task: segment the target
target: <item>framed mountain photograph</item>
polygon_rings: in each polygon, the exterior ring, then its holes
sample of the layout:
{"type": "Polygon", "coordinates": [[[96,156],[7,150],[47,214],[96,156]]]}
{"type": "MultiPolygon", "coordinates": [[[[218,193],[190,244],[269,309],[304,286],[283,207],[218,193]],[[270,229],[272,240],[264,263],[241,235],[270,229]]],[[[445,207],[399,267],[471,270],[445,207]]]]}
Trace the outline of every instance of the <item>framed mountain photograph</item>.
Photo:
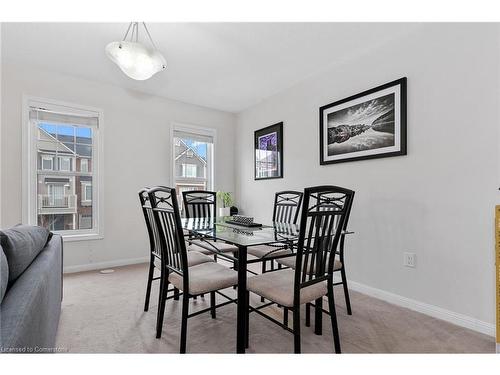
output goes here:
{"type": "Polygon", "coordinates": [[[406,155],[407,134],[406,111],[406,78],[400,79],[324,106],[320,108],[320,165],[351,161],[394,156],[406,155]]]}
{"type": "Polygon", "coordinates": [[[283,176],[283,122],[281,122],[256,131],[254,132],[254,145],[255,150],[254,155],[254,162],[255,180],[282,178],[283,176]]]}

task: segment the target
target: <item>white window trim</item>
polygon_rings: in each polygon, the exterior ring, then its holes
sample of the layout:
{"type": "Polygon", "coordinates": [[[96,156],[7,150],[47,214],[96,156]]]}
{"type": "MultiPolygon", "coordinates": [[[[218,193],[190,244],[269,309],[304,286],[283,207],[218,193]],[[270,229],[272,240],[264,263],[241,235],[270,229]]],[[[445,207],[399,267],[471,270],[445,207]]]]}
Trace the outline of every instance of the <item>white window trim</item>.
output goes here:
{"type": "Polygon", "coordinates": [[[196,125],[176,122],[172,122],[170,128],[170,140],[169,144],[172,146],[171,159],[169,164],[170,172],[170,185],[175,188],[175,180],[176,182],[174,163],[175,158],[174,135],[174,131],[187,132],[212,137],[213,141],[212,152],[212,165],[207,166],[207,177],[211,177],[207,180],[211,181],[211,186],[207,186],[207,190],[215,191],[216,182],[215,178],[217,142],[217,133],[216,129],[196,125]]]}
{"type": "Polygon", "coordinates": [[[78,110],[86,112],[94,112],[98,114],[99,119],[98,126],[93,133],[93,166],[92,171],[95,178],[95,182],[93,179],[94,193],[92,205],[93,209],[93,225],[94,229],[86,230],[55,231],[63,236],[64,241],[98,240],[104,238],[104,226],[103,179],[103,146],[104,142],[103,135],[104,114],[101,109],[57,100],[32,96],[23,94],[22,103],[22,149],[23,153],[22,168],[22,220],[24,224],[33,225],[37,225],[37,217],[36,213],[37,201],[36,190],[37,192],[37,180],[33,175],[37,170],[36,133],[29,120],[29,109],[30,105],[63,107],[67,107],[69,112],[73,114],[78,114],[78,110]]]}

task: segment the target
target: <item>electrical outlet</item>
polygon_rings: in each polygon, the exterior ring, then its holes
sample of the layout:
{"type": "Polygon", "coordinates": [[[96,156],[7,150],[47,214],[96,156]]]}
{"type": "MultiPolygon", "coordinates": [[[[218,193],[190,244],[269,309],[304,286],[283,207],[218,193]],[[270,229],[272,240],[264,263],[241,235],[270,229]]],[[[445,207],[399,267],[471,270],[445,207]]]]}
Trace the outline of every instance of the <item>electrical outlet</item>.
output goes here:
{"type": "Polygon", "coordinates": [[[404,255],[404,263],[403,261],[404,266],[414,268],[416,267],[416,255],[415,253],[405,252],[404,255]]]}

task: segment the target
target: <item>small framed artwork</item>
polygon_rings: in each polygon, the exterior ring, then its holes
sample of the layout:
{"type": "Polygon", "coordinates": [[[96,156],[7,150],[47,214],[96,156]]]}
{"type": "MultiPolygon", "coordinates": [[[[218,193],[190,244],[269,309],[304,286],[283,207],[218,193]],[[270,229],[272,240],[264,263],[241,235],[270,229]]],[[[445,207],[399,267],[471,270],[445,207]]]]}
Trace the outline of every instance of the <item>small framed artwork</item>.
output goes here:
{"type": "Polygon", "coordinates": [[[282,178],[283,176],[283,122],[281,122],[261,129],[254,132],[254,162],[255,180],[282,178]]]}
{"type": "Polygon", "coordinates": [[[400,79],[324,106],[320,108],[320,165],[402,155],[406,155],[407,134],[406,109],[406,78],[400,79]]]}

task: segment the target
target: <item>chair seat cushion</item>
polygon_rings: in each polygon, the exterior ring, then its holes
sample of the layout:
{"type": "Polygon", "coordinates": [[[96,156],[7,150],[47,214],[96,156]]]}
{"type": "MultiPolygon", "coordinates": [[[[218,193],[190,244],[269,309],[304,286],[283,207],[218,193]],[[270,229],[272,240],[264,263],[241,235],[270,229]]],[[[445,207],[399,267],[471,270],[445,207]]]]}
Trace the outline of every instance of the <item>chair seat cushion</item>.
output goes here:
{"type": "MultiPolygon", "coordinates": [[[[191,251],[187,253],[188,268],[199,264],[210,262],[214,262],[213,258],[196,251],[191,251]]],[[[161,261],[159,258],[155,257],[154,263],[157,268],[161,270],[161,261]]]]}
{"type": "MultiPolygon", "coordinates": [[[[295,271],[289,269],[285,270],[269,272],[248,278],[247,285],[248,290],[268,299],[283,306],[289,307],[293,307],[294,291],[294,281],[295,271]]],[[[300,289],[300,304],[302,304],[313,301],[327,294],[327,282],[323,281],[300,289]]]]}
{"type": "MultiPolygon", "coordinates": [[[[259,245],[253,246],[247,248],[247,253],[252,255],[260,259],[265,258],[270,259],[277,256],[288,254],[292,254],[291,250],[287,249],[281,249],[277,247],[266,245],[259,245]]],[[[284,248],[285,244],[281,244],[284,248]]],[[[278,245],[280,244],[275,244],[278,245]]]]}
{"type": "Polygon", "coordinates": [[[213,255],[214,253],[214,252],[201,247],[195,244],[188,245],[190,244],[187,241],[186,243],[186,247],[188,254],[191,252],[197,252],[201,253],[205,255],[213,255]]]}
{"type": "MultiPolygon", "coordinates": [[[[206,262],[189,268],[189,289],[188,293],[192,295],[196,295],[227,288],[237,284],[238,280],[237,272],[229,268],[215,262],[206,262]]],[[[183,277],[176,273],[171,273],[169,276],[169,280],[174,286],[180,290],[183,290],[183,277]]]]}
{"type": "MultiPolygon", "coordinates": [[[[290,268],[295,269],[296,256],[292,256],[292,257],[281,258],[276,260],[276,262],[290,268]]],[[[334,262],[334,271],[339,270],[342,268],[342,264],[337,258],[334,262]]],[[[315,266],[313,270],[314,272],[315,268],[315,266]]],[[[309,271],[309,266],[308,269],[309,271]]]]}
{"type": "Polygon", "coordinates": [[[208,256],[196,251],[192,251],[187,253],[188,267],[190,267],[198,265],[203,263],[214,262],[214,259],[208,256]]]}
{"type": "Polygon", "coordinates": [[[231,252],[237,252],[239,247],[220,241],[214,241],[210,239],[205,240],[195,240],[191,241],[191,245],[188,246],[188,251],[197,251],[203,254],[210,254],[212,255],[218,251],[224,253],[231,252]],[[213,248],[213,251],[209,250],[213,248]]]}

